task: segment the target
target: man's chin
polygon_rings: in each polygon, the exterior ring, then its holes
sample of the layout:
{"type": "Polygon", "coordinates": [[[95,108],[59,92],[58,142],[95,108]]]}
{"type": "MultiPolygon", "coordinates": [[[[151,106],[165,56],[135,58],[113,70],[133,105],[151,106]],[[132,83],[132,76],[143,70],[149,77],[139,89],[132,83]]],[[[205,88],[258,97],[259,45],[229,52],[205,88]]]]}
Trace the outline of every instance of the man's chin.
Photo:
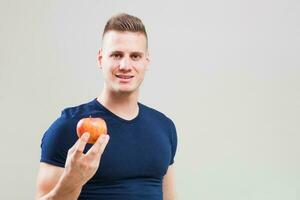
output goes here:
{"type": "Polygon", "coordinates": [[[116,92],[122,95],[132,95],[136,93],[137,93],[137,89],[127,88],[119,88],[116,92]]]}

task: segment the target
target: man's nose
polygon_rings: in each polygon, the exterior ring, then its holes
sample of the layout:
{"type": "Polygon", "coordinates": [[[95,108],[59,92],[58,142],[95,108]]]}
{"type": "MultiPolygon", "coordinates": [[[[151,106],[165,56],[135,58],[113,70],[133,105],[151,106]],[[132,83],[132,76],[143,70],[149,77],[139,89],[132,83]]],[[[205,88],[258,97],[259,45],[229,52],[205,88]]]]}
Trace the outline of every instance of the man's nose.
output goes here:
{"type": "Polygon", "coordinates": [[[120,62],[120,64],[119,68],[125,70],[126,70],[130,69],[131,65],[130,67],[131,64],[130,59],[124,56],[120,62]]]}

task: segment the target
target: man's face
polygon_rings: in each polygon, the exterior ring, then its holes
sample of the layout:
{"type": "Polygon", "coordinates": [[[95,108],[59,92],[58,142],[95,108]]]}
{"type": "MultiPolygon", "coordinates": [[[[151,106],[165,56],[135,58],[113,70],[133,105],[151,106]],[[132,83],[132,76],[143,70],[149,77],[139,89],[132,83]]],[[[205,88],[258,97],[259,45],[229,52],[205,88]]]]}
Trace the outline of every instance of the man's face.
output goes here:
{"type": "Polygon", "coordinates": [[[146,38],[143,33],[125,32],[109,31],[104,35],[102,48],[98,54],[98,65],[102,68],[105,81],[105,88],[112,92],[125,93],[130,93],[137,92],[139,87],[144,79],[145,71],[147,70],[149,62],[149,55],[148,55],[146,38]]]}

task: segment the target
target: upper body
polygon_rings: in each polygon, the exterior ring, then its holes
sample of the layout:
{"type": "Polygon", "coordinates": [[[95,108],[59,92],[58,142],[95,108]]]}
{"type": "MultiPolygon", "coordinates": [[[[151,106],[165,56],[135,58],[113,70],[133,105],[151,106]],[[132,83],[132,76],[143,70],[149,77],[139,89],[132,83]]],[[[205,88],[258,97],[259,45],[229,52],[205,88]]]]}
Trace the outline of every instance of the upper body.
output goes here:
{"type": "MultiPolygon", "coordinates": [[[[139,113],[133,120],[126,120],[119,117],[107,109],[96,99],[87,103],[74,107],[64,109],[61,116],[56,120],[46,132],[42,141],[42,152],[41,161],[55,166],[64,167],[68,150],[77,141],[76,126],[77,122],[82,118],[89,117],[101,117],[106,121],[110,138],[101,159],[101,164],[95,174],[83,187],[78,199],[113,199],[132,200],[136,199],[151,200],[162,200],[162,180],[167,171],[169,166],[173,164],[177,141],[175,126],[171,120],[161,113],[144,105],[139,102],[139,113]]],[[[88,151],[92,145],[88,143],[84,152],[88,151]]]]}
{"type": "MultiPolygon", "coordinates": [[[[110,19],[104,29],[102,46],[97,55],[98,64],[103,73],[104,81],[103,90],[97,99],[77,107],[66,109],[61,116],[50,128],[43,138],[41,163],[37,181],[36,199],[92,199],[95,191],[109,192],[118,190],[130,193],[140,191],[140,195],[157,194],[157,199],[175,199],[175,193],[173,161],[176,149],[177,140],[175,127],[172,121],[161,113],[138,102],[139,89],[149,64],[149,56],[147,44],[147,36],[144,26],[138,18],[125,14],[121,14],[110,19]],[[77,139],[74,133],[74,128],[79,119],[93,114],[105,118],[108,124],[109,137],[99,137],[94,145],[86,145],[90,133],[85,133],[81,138],[77,139]]],[[[147,198],[135,196],[134,199],[145,199],[147,198]]]]}

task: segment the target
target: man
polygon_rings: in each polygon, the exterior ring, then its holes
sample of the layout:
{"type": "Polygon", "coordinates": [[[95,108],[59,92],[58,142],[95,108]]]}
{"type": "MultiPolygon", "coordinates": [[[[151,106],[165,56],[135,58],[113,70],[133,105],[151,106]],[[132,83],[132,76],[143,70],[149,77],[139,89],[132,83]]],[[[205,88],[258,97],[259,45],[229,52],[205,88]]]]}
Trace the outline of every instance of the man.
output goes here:
{"type": "Polygon", "coordinates": [[[61,115],[44,134],[41,145],[42,150],[39,174],[38,172],[36,199],[44,199],[67,200],[71,199],[106,200],[175,200],[174,172],[173,165],[177,144],[176,130],[173,121],[163,114],[138,102],[139,89],[149,64],[149,57],[146,30],[141,20],[136,17],[126,14],[119,14],[111,18],[106,24],[102,38],[102,48],[97,55],[98,63],[103,72],[105,82],[102,92],[99,97],[81,105],[64,109],[61,115]],[[81,118],[90,117],[102,117],[107,123],[109,136],[99,137],[95,144],[86,144],[90,133],[85,133],[78,139],[76,133],[76,124],[81,118]]]}

